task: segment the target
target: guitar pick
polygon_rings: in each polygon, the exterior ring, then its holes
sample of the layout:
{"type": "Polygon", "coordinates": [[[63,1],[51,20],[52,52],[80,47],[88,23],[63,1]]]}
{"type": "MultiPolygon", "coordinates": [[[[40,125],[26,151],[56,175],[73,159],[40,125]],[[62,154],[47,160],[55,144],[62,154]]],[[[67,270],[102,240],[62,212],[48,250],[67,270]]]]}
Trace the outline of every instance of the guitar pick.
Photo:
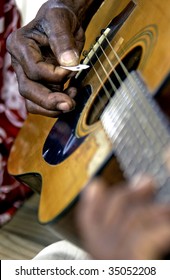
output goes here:
{"type": "Polygon", "coordinates": [[[89,65],[84,64],[80,64],[76,66],[60,66],[61,68],[72,71],[77,71],[84,70],[90,67],[89,65]]]}

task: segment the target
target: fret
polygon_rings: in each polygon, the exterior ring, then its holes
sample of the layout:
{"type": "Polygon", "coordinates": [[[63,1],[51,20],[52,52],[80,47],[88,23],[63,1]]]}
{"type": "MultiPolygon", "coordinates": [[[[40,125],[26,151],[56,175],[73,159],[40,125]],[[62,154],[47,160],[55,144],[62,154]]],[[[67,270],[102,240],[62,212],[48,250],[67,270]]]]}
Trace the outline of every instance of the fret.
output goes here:
{"type": "Polygon", "coordinates": [[[169,191],[170,185],[170,179],[169,172],[164,164],[163,153],[166,147],[170,142],[170,137],[167,124],[167,121],[154,100],[152,99],[140,78],[136,72],[132,72],[125,80],[110,101],[101,116],[101,122],[106,133],[112,142],[114,150],[126,178],[129,179],[137,173],[149,173],[155,177],[161,190],[158,197],[167,200],[166,191],[169,191]],[[160,194],[164,192],[164,196],[160,194]]]}

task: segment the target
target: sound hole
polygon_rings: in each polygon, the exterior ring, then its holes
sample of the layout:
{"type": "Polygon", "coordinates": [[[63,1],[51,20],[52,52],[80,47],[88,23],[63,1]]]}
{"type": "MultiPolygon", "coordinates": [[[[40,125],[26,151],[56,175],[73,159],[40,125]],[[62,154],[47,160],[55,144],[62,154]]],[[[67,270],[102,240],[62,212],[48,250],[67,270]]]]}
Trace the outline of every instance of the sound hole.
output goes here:
{"type": "MultiPolygon", "coordinates": [[[[53,165],[58,164],[62,162],[72,154],[82,143],[85,139],[87,135],[83,137],[78,138],[75,132],[78,121],[86,103],[93,92],[93,90],[91,86],[87,84],[87,85],[81,88],[81,94],[77,94],[76,101],[77,105],[75,109],[71,112],[66,114],[62,114],[56,122],[50,132],[45,142],[43,149],[43,156],[44,160],[53,165]]],[[[102,112],[109,101],[106,97],[105,91],[101,88],[90,108],[89,111],[86,122],[89,125],[91,125],[98,121],[102,112]]],[[[142,47],[135,47],[132,51],[128,53],[122,61],[128,72],[130,72],[137,69],[142,55],[142,47]]],[[[122,82],[126,77],[121,65],[119,64],[115,69],[110,75],[110,78],[114,84],[116,88],[119,88],[121,84],[119,80],[116,78],[115,71],[117,72],[122,82]]],[[[110,97],[114,95],[115,92],[112,87],[108,78],[105,83],[106,88],[109,93],[110,97]]],[[[82,76],[79,76],[78,83],[81,83],[82,79],[82,76]]],[[[85,72],[84,70],[83,76],[85,72]]]]}
{"type": "MultiPolygon", "coordinates": [[[[91,125],[98,121],[102,113],[109,101],[108,96],[107,94],[106,96],[105,87],[111,98],[115,93],[115,92],[111,85],[110,80],[111,80],[114,85],[116,89],[118,89],[127,76],[120,63],[116,66],[116,67],[114,71],[111,72],[109,79],[107,79],[104,85],[99,92],[94,101],[89,111],[89,113],[86,121],[88,125],[91,125]]],[[[137,69],[141,59],[142,54],[142,50],[141,46],[137,46],[124,57],[122,61],[123,64],[126,68],[128,72],[130,72],[137,69]]]]}

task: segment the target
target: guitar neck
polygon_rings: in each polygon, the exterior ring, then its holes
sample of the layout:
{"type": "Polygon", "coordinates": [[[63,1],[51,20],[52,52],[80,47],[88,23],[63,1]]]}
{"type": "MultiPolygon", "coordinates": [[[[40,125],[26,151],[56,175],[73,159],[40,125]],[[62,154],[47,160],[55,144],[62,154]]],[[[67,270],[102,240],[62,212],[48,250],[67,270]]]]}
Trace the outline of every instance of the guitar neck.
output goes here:
{"type": "Polygon", "coordinates": [[[137,173],[148,173],[155,177],[159,187],[157,198],[160,199],[167,200],[168,198],[167,194],[170,183],[170,179],[169,172],[165,165],[165,161],[163,156],[166,148],[170,142],[170,138],[168,128],[168,124],[164,116],[160,110],[157,104],[148,92],[143,82],[137,72],[131,72],[125,80],[110,101],[109,104],[104,111],[101,117],[101,121],[108,136],[113,144],[115,153],[126,178],[129,179],[137,173]]]}

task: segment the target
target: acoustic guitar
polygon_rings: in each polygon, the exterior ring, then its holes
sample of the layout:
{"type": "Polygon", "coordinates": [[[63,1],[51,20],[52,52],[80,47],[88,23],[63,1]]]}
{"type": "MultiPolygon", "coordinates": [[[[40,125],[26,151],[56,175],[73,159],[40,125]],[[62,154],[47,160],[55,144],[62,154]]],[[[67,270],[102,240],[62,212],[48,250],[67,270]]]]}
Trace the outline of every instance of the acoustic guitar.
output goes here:
{"type": "Polygon", "coordinates": [[[19,134],[11,151],[8,164],[8,171],[18,180],[28,185],[40,194],[39,221],[44,224],[52,224],[56,228],[58,233],[74,242],[77,242],[76,230],[72,218],[75,209],[78,203],[78,198],[83,189],[93,177],[99,174],[105,177],[108,182],[113,184],[121,180],[127,180],[139,172],[152,174],[157,180],[159,187],[154,199],[170,202],[170,175],[166,167],[163,155],[166,147],[170,144],[169,121],[170,111],[170,4],[170,0],[138,0],[134,1],[126,0],[105,0],[91,20],[86,32],[87,41],[81,58],[83,63],[90,65],[88,69],[78,72],[72,81],[78,89],[75,110],[56,119],[30,114],[19,134]]]}

